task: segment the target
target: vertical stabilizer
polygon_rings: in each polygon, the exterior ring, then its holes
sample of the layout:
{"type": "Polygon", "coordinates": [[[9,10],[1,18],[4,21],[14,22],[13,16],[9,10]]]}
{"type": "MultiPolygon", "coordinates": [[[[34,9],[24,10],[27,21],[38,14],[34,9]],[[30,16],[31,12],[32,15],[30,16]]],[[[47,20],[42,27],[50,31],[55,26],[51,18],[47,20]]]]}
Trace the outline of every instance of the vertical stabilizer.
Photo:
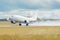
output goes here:
{"type": "Polygon", "coordinates": [[[32,19],[36,19],[35,20],[37,19],[37,14],[39,13],[34,13],[32,17],[32,19]]]}

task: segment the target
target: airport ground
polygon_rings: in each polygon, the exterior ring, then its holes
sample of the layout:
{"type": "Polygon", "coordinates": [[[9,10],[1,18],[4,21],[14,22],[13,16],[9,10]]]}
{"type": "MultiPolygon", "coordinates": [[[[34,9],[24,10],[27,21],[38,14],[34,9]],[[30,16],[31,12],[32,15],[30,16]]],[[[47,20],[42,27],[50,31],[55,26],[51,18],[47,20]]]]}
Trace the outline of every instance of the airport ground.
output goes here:
{"type": "Polygon", "coordinates": [[[16,24],[12,24],[9,22],[4,21],[2,22],[1,20],[0,25],[0,40],[60,40],[60,26],[33,26],[35,27],[31,26],[19,26],[17,25],[18,23],[15,25],[16,24]]]}

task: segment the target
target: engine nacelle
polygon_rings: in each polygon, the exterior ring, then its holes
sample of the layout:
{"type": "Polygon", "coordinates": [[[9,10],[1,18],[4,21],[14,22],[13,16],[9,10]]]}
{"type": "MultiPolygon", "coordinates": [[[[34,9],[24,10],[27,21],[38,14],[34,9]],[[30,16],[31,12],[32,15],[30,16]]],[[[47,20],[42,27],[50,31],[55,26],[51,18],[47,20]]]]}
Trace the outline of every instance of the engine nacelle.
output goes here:
{"type": "Polygon", "coordinates": [[[26,23],[29,23],[29,21],[27,20],[23,21],[26,23]]]}
{"type": "Polygon", "coordinates": [[[11,23],[15,24],[16,22],[15,21],[11,21],[11,23]]]}

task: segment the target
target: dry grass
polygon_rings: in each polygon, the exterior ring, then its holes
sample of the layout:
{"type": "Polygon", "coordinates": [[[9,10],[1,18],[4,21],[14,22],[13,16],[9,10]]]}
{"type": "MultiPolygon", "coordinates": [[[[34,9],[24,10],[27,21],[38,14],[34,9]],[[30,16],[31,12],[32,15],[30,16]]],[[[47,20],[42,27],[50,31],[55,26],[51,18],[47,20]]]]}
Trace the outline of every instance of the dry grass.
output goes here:
{"type": "Polygon", "coordinates": [[[11,24],[8,22],[0,22],[0,26],[5,26],[3,27],[1,27],[0,30],[0,40],[60,40],[60,27],[58,26],[42,26],[38,27],[40,26],[30,27],[31,26],[27,27],[29,26],[25,27],[21,27],[11,24]],[[7,25],[12,25],[8,27],[5,27],[7,25]]]}

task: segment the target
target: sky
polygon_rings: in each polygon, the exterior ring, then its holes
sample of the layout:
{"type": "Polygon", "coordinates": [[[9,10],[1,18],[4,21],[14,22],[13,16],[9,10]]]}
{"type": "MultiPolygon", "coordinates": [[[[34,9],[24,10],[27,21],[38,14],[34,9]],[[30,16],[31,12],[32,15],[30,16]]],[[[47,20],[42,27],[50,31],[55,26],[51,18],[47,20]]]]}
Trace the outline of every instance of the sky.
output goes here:
{"type": "Polygon", "coordinates": [[[0,0],[0,11],[8,11],[18,9],[22,9],[27,10],[25,9],[32,10],[49,10],[60,9],[60,0],[0,0]]]}
{"type": "Polygon", "coordinates": [[[60,18],[60,0],[0,0],[0,18],[5,17],[7,16],[5,15],[9,16],[11,13],[11,15],[14,14],[12,15],[16,14],[20,14],[25,16],[26,14],[29,15],[31,15],[27,13],[40,13],[38,14],[39,16],[39,17],[43,18],[47,17],[46,18],[60,18]],[[24,13],[25,13],[25,14],[24,15],[24,13]],[[4,16],[3,17],[3,15],[4,15],[4,16]],[[48,17],[47,16],[48,14],[48,17]]]}

